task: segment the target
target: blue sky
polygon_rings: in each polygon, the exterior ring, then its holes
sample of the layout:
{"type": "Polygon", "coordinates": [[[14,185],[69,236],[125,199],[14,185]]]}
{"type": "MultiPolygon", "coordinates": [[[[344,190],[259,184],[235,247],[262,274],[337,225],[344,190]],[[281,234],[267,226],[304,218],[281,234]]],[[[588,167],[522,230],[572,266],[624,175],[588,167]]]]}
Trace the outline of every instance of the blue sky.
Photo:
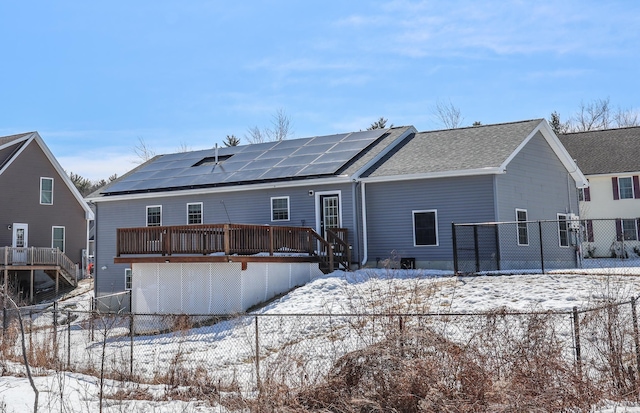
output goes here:
{"type": "Polygon", "coordinates": [[[133,148],[141,138],[158,153],[174,152],[185,145],[192,149],[212,147],[230,133],[243,138],[250,126],[267,127],[278,109],[284,110],[293,123],[294,138],[364,129],[382,115],[395,125],[413,125],[420,130],[440,129],[432,107],[439,101],[450,102],[461,110],[466,126],[478,120],[485,124],[546,117],[555,109],[566,119],[578,109],[580,103],[608,97],[615,107],[640,110],[640,1],[334,1],[128,1],[3,1],[0,6],[0,135],[37,130],[65,169],[95,180],[136,167],[133,148]]]}

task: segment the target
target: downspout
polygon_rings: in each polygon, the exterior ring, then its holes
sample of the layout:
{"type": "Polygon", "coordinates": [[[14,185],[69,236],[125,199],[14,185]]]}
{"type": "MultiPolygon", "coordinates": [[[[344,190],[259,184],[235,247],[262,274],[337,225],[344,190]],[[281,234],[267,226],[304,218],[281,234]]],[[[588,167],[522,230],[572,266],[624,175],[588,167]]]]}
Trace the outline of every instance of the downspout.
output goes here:
{"type": "MultiPolygon", "coordinates": [[[[360,221],[358,215],[358,208],[357,201],[358,203],[357,193],[357,189],[359,182],[355,180],[352,183],[352,209],[354,226],[355,230],[353,235],[354,239],[355,251],[357,251],[358,257],[360,256],[359,227],[360,221]]],[[[352,256],[352,261],[356,258],[352,256]]],[[[355,252],[352,250],[352,254],[355,252]]]]}
{"type": "Polygon", "coordinates": [[[362,219],[362,230],[363,258],[360,265],[365,266],[368,260],[368,247],[367,226],[366,203],[366,199],[365,182],[360,181],[361,185],[362,219]]]}
{"type": "MultiPolygon", "coordinates": [[[[94,292],[94,303],[97,303],[98,293],[97,294],[98,277],[98,273],[99,269],[97,264],[98,262],[97,258],[98,254],[98,212],[98,208],[99,202],[94,203],[95,208],[94,215],[94,257],[93,261],[94,265],[94,274],[93,278],[94,292]]],[[[95,310],[98,308],[97,307],[92,309],[95,310]]]]}
{"type": "Polygon", "coordinates": [[[571,174],[569,173],[567,173],[567,189],[568,203],[569,207],[568,209],[568,213],[572,214],[573,212],[572,208],[571,189],[571,184],[570,182],[571,178],[571,174]]]}

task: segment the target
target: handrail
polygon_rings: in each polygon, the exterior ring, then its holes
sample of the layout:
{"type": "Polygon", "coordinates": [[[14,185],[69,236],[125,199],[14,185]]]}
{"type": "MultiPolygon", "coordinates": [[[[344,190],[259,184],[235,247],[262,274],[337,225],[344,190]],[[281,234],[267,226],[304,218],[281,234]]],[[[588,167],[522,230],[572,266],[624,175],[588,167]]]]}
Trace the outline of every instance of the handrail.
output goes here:
{"type": "Polygon", "coordinates": [[[225,224],[209,224],[124,228],[117,228],[117,241],[116,256],[129,255],[155,255],[170,256],[175,254],[190,255],[208,255],[218,253],[226,255],[251,255],[267,253],[271,256],[278,254],[305,254],[315,257],[328,268],[333,269],[333,263],[339,261],[347,270],[350,259],[350,249],[345,239],[348,235],[346,229],[339,229],[331,234],[333,241],[326,240],[309,227],[278,226],[229,223],[225,224]]]}
{"type": "Polygon", "coordinates": [[[351,259],[351,248],[347,241],[348,241],[348,230],[345,228],[326,228],[327,240],[333,247],[335,257],[338,261],[345,269],[349,270],[351,259]]]}
{"type": "Polygon", "coordinates": [[[44,265],[59,266],[65,272],[70,283],[74,284],[76,275],[76,264],[57,248],[31,247],[0,247],[2,251],[0,255],[2,258],[1,262],[6,266],[17,265],[44,265]]]}

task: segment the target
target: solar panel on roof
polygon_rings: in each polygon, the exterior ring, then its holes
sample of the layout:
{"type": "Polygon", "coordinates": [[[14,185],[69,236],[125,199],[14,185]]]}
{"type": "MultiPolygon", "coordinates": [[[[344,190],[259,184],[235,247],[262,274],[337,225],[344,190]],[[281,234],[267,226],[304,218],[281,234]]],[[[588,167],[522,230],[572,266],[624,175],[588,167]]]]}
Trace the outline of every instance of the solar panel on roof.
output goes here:
{"type": "Polygon", "coordinates": [[[276,165],[277,167],[286,166],[299,165],[303,166],[308,164],[314,161],[319,155],[314,154],[312,155],[293,156],[284,159],[276,165]]]}
{"type": "Polygon", "coordinates": [[[340,141],[345,138],[348,134],[346,133],[342,133],[344,134],[326,135],[328,136],[316,137],[312,138],[310,142],[306,144],[308,145],[307,146],[311,145],[315,145],[331,143],[335,143],[340,141]]]}
{"type": "Polygon", "coordinates": [[[341,151],[343,152],[327,153],[322,155],[315,159],[311,164],[330,163],[338,162],[342,162],[343,164],[359,153],[359,151],[341,151]]]}
{"type": "Polygon", "coordinates": [[[332,163],[312,164],[306,166],[297,173],[296,172],[296,176],[302,176],[323,175],[327,174],[326,170],[331,170],[330,174],[338,170],[345,162],[334,162],[332,163]]]}
{"type": "Polygon", "coordinates": [[[334,143],[327,143],[325,144],[314,145],[308,146],[304,146],[294,152],[293,156],[312,154],[321,154],[327,151],[335,145],[334,143]]]}
{"type": "Polygon", "coordinates": [[[256,180],[260,179],[261,175],[268,171],[270,169],[254,169],[250,170],[244,171],[239,171],[229,175],[223,182],[240,182],[247,181],[256,180]]]}
{"type": "Polygon", "coordinates": [[[274,148],[261,154],[257,157],[256,156],[256,160],[260,159],[279,158],[284,158],[290,156],[295,152],[296,148],[290,148],[292,147],[288,148],[284,148],[282,149],[274,148]]]}
{"type": "Polygon", "coordinates": [[[215,163],[216,149],[211,149],[182,153],[164,155],[114,184],[106,191],[110,192],[123,192],[139,190],[183,187],[247,182],[259,180],[334,174],[350,160],[384,134],[387,130],[373,130],[308,138],[256,144],[218,149],[219,163],[215,163]],[[194,166],[204,161],[204,165],[194,166]]]}

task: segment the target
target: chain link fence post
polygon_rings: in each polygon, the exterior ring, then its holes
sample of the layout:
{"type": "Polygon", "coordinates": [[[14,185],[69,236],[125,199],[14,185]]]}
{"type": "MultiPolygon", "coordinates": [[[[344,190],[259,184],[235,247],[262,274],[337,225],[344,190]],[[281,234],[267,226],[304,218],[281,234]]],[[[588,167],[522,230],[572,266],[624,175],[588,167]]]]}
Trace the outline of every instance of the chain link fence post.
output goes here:
{"type": "Polygon", "coordinates": [[[638,379],[640,379],[640,344],[638,323],[637,318],[636,301],[636,297],[632,297],[631,300],[632,319],[634,336],[634,345],[636,356],[636,370],[638,374],[638,379]]]}
{"type": "Polygon", "coordinates": [[[572,310],[575,347],[576,365],[578,372],[579,377],[582,378],[581,352],[580,337],[579,315],[577,306],[574,306],[572,310]]]}
{"type": "Polygon", "coordinates": [[[258,318],[259,317],[255,316],[255,359],[256,377],[256,381],[259,393],[261,390],[260,367],[259,346],[259,331],[258,318]]]}
{"type": "Polygon", "coordinates": [[[71,312],[67,310],[67,369],[70,369],[71,351],[71,312]]]}
{"type": "Polygon", "coordinates": [[[130,312],[130,321],[129,319],[130,325],[129,324],[130,333],[130,375],[133,376],[134,351],[134,314],[130,312]]]}

